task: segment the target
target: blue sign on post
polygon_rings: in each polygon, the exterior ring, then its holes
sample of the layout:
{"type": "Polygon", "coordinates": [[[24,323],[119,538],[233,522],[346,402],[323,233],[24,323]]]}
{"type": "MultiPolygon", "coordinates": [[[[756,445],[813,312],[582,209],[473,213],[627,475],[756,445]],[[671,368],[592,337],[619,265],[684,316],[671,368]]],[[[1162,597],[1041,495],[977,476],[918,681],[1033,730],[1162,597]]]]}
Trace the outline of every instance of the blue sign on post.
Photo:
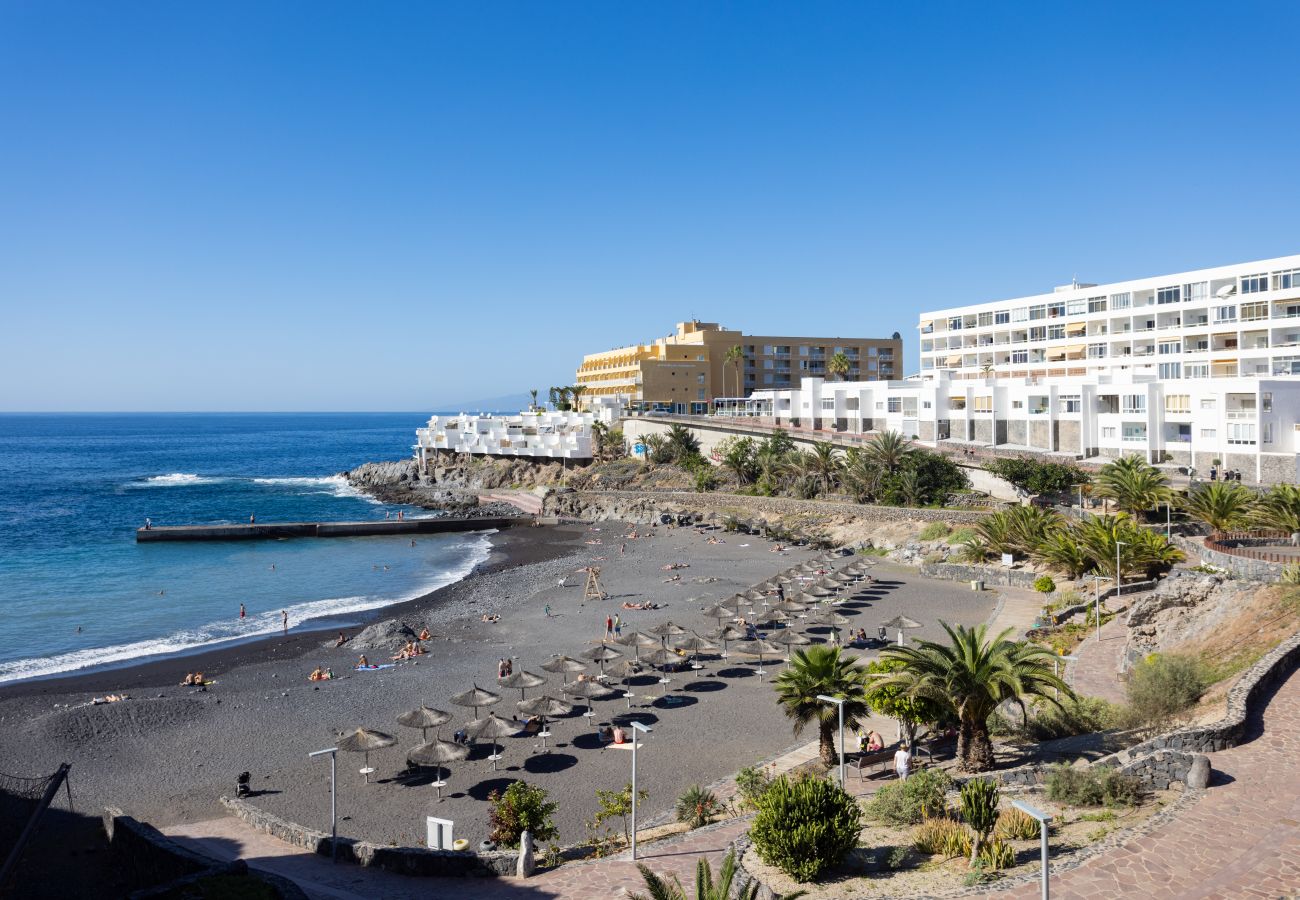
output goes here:
{"type": "Polygon", "coordinates": [[[646,445],[642,442],[638,441],[634,446],[634,450],[635,454],[641,455],[645,455],[646,451],[646,445]]]}

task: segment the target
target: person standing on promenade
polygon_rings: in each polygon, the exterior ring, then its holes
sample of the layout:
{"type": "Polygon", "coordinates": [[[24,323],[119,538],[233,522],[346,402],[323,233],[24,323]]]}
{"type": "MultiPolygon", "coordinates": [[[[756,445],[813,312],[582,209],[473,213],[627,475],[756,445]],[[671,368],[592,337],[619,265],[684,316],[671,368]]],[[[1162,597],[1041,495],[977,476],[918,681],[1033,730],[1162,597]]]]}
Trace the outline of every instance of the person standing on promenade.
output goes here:
{"type": "Polygon", "coordinates": [[[255,518],[255,514],[250,514],[249,521],[249,525],[254,525],[256,520],[255,518]]]}
{"type": "Polygon", "coordinates": [[[287,610],[282,610],[282,626],[284,635],[287,636],[288,624],[288,617],[287,610]]]}

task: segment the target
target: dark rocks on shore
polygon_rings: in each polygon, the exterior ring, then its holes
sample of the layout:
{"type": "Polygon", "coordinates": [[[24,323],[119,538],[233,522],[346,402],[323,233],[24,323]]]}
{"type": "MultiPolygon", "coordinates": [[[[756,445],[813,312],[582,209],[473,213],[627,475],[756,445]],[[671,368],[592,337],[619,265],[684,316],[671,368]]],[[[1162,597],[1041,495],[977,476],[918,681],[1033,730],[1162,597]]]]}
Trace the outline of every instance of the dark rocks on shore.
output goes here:
{"type": "Polygon", "coordinates": [[[449,517],[470,518],[481,518],[519,515],[519,510],[509,504],[499,503],[481,504],[472,486],[451,478],[447,484],[439,485],[433,477],[421,475],[414,459],[382,462],[367,462],[351,470],[341,473],[351,485],[384,503],[417,506],[449,517]]]}
{"type": "MultiPolygon", "coordinates": [[[[418,639],[419,630],[405,622],[393,619],[368,626],[347,642],[347,646],[359,650],[397,650],[410,641],[418,639]]],[[[332,648],[336,645],[333,640],[321,645],[327,648],[332,648]]]]}

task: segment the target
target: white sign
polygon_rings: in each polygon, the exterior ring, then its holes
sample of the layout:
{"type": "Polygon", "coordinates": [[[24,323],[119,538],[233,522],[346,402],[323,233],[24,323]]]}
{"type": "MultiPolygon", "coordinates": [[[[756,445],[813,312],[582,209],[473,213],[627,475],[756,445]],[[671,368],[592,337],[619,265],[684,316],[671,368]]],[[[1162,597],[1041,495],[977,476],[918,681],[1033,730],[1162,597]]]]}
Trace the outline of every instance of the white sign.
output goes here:
{"type": "Polygon", "coordinates": [[[427,845],[430,850],[453,850],[453,821],[427,816],[426,820],[427,826],[427,845]]]}
{"type": "Polygon", "coordinates": [[[1001,556],[1001,563],[1003,567],[1011,568],[1014,564],[1014,558],[1013,554],[1007,553],[1003,553],[1001,556]]]}

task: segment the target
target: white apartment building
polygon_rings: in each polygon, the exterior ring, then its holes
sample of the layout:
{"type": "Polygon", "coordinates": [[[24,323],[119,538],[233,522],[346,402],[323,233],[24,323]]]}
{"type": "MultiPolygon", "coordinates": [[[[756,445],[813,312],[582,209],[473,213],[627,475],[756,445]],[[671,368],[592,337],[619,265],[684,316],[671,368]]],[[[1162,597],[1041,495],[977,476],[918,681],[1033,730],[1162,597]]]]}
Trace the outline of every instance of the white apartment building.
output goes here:
{"type": "Polygon", "coordinates": [[[775,424],[851,433],[894,430],[925,443],[954,442],[1078,458],[1139,455],[1153,463],[1189,467],[1204,475],[1212,465],[1242,471],[1243,480],[1266,484],[1300,479],[1300,255],[1108,285],[1071,285],[1047,295],[943,310],[921,316],[921,373],[908,381],[834,382],[806,377],[797,389],[756,392],[738,413],[772,419],[775,424]]]}
{"type": "Polygon", "coordinates": [[[947,371],[955,378],[1056,378],[1129,373],[1163,380],[1300,374],[1300,254],[1291,256],[1103,285],[1073,284],[1057,288],[1052,293],[923,313],[919,321],[921,376],[947,371]]]}
{"type": "Polygon", "coordinates": [[[611,426],[617,419],[622,404],[616,400],[607,402],[598,397],[590,411],[530,411],[507,416],[489,414],[473,415],[463,413],[453,416],[433,415],[425,428],[416,429],[415,455],[422,471],[427,471],[438,454],[446,452],[505,457],[587,460],[593,458],[593,425],[598,422],[611,426]]]}

